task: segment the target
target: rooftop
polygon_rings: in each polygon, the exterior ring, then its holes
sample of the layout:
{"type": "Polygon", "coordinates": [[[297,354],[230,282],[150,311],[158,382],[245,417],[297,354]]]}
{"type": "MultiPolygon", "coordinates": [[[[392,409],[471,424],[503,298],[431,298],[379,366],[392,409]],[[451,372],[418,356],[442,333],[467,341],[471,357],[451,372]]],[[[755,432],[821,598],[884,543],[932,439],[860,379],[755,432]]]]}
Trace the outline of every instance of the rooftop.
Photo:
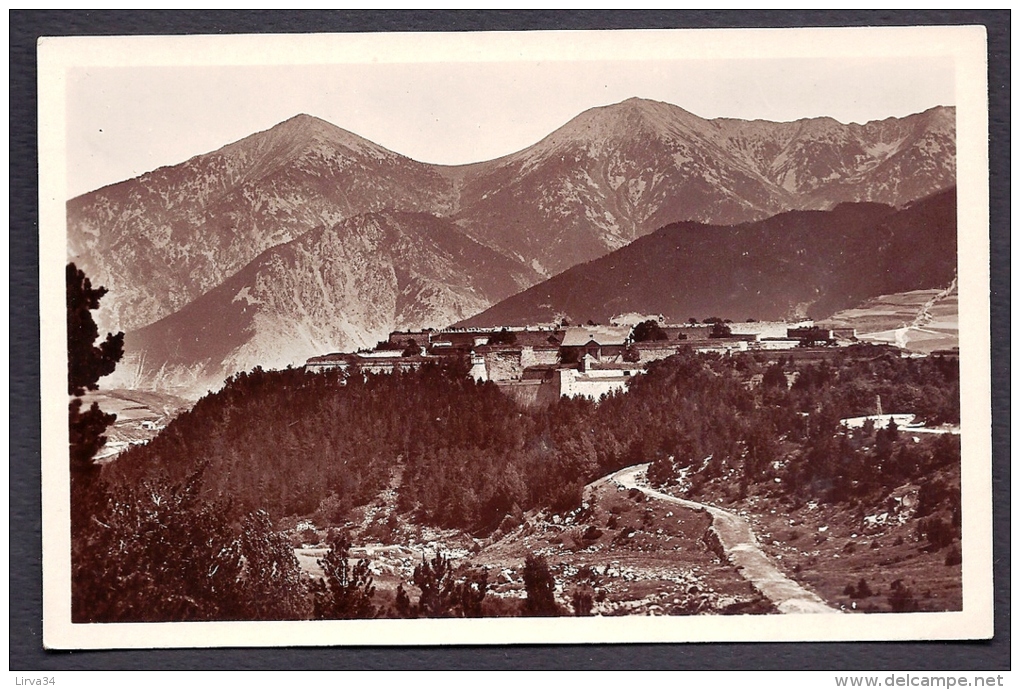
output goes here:
{"type": "Polygon", "coordinates": [[[565,347],[576,347],[583,346],[593,341],[600,345],[624,345],[629,337],[632,329],[628,327],[597,326],[568,327],[561,345],[565,347]]]}

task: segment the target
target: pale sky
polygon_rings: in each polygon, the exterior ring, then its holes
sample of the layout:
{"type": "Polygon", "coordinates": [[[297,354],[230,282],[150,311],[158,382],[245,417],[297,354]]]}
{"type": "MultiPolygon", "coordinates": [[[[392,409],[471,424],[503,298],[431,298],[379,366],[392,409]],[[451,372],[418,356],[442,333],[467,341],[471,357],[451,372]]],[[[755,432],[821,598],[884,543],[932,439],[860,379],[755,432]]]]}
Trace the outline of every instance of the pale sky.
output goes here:
{"type": "Polygon", "coordinates": [[[300,66],[212,66],[74,67],[67,71],[67,192],[70,197],[211,151],[301,113],[314,115],[408,157],[428,163],[457,164],[492,159],[530,146],[584,110],[637,96],[672,103],[700,116],[784,121],[826,115],[845,123],[904,116],[939,105],[955,105],[954,66],[952,58],[863,58],[849,59],[742,59],[589,61],[442,62],[300,66]]]}

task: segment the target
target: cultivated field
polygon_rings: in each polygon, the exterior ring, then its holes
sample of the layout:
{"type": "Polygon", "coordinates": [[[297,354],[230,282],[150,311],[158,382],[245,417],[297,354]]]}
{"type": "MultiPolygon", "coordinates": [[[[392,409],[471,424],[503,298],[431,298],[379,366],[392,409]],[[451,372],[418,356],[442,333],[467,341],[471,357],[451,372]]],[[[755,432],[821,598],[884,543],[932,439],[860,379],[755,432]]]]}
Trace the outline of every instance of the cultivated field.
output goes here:
{"type": "Polygon", "coordinates": [[[193,404],[188,401],[169,394],[138,390],[119,389],[101,390],[83,396],[85,408],[98,401],[99,406],[104,412],[116,414],[116,422],[105,431],[107,442],[96,457],[98,461],[109,461],[130,445],[144,443],[157,435],[173,418],[193,404]]]}
{"type": "Polygon", "coordinates": [[[838,312],[824,322],[836,326],[856,328],[859,339],[869,342],[890,343],[915,352],[929,353],[935,350],[946,350],[959,346],[959,317],[958,294],[955,283],[943,290],[919,290],[876,297],[855,308],[838,312]]]}

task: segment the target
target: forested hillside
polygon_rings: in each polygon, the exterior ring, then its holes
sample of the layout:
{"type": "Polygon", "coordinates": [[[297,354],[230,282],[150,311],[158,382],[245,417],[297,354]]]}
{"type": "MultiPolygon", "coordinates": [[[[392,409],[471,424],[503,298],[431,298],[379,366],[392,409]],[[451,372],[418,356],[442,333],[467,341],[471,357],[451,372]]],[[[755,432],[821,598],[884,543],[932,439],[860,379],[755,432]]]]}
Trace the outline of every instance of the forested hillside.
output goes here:
{"type": "Polygon", "coordinates": [[[492,384],[475,384],[458,370],[430,367],[402,374],[344,378],[338,375],[309,375],[299,370],[238,374],[222,390],[203,399],[148,445],[130,450],[108,468],[106,476],[120,483],[135,484],[158,471],[179,482],[204,464],[203,493],[231,500],[236,515],[263,508],[274,518],[310,514],[327,505],[336,517],[352,506],[370,502],[399,468],[403,478],[398,489],[401,507],[428,524],[476,529],[494,526],[511,508],[568,507],[579,500],[581,486],[597,477],[626,465],[672,456],[678,464],[711,456],[712,468],[739,470],[743,482],[759,481],[761,466],[775,456],[781,438],[803,451],[800,462],[790,461],[785,471],[792,479],[810,478],[783,485],[789,492],[838,485],[843,468],[808,460],[817,445],[834,443],[840,418],[873,412],[877,395],[887,410],[910,411],[932,422],[959,421],[957,363],[937,358],[903,359],[880,348],[863,347],[831,363],[768,365],[751,355],[718,359],[686,353],[651,365],[647,374],[634,380],[628,392],[600,402],[564,399],[548,410],[520,410],[492,384]],[[764,374],[762,386],[748,386],[755,373],[764,374]],[[787,391],[787,374],[797,379],[787,391]]]}
{"type": "MultiPolygon", "coordinates": [[[[920,442],[892,429],[843,430],[838,419],[871,413],[879,396],[885,409],[914,413],[929,423],[959,422],[958,363],[950,358],[905,359],[884,347],[858,346],[820,363],[770,362],[763,355],[707,356],[686,352],[653,364],[625,392],[598,402],[565,398],[544,411],[520,409],[493,384],[475,384],[460,366],[428,366],[410,373],[348,377],[291,370],[240,374],[178,418],[148,445],[130,449],[103,470],[104,497],[92,506],[94,520],[80,554],[103,554],[76,562],[76,620],[174,620],[384,615],[370,605],[371,579],[363,568],[346,572],[346,559],[327,560],[343,590],[308,584],[279,525],[307,515],[319,525],[343,526],[350,511],[395,486],[399,514],[410,523],[490,534],[507,516],[541,508],[563,513],[580,508],[584,484],[620,468],[650,461],[649,480],[705,501],[736,501],[750,494],[776,497],[793,506],[809,502],[837,506],[883,506],[891,489],[912,482],[926,485],[920,496],[921,534],[940,550],[959,538],[959,437],[935,434],[920,442]]],[[[462,610],[475,610],[484,582],[460,591],[462,610]]],[[[330,543],[338,553],[351,545],[340,533],[330,543]]]]}
{"type": "Polygon", "coordinates": [[[682,323],[693,315],[718,314],[739,321],[746,319],[821,319],[878,295],[920,289],[942,289],[951,283],[956,273],[957,251],[956,193],[953,187],[899,210],[876,203],[843,203],[828,211],[789,211],[760,221],[725,227],[687,223],[666,226],[590,263],[577,265],[456,325],[467,326],[524,325],[568,318],[572,323],[606,322],[615,314],[632,312],[663,315],[669,323],[682,323]]]}

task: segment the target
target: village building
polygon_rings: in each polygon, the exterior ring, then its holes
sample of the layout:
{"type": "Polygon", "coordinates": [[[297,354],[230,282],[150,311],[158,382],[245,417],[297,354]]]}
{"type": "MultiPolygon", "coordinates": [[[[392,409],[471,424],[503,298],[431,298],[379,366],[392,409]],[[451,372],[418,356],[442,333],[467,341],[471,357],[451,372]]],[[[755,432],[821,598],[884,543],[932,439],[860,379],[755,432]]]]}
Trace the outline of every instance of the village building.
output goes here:
{"type": "Polygon", "coordinates": [[[630,327],[606,326],[582,326],[567,328],[560,348],[563,361],[578,362],[586,355],[598,361],[616,361],[621,359],[629,342],[632,328],[630,327]]]}
{"type": "Polygon", "coordinates": [[[674,340],[654,340],[632,343],[625,354],[624,360],[638,365],[642,365],[672,356],[680,352],[682,348],[687,346],[686,342],[674,340]]]}
{"type": "Polygon", "coordinates": [[[401,351],[389,350],[352,353],[336,353],[310,358],[306,363],[304,368],[307,373],[320,373],[332,370],[339,370],[345,372],[352,372],[356,371],[365,374],[390,374],[400,370],[415,370],[428,361],[438,361],[438,357],[419,355],[404,356],[401,351]]]}
{"type": "Polygon", "coordinates": [[[754,349],[770,351],[781,350],[788,350],[800,347],[801,341],[796,339],[782,338],[761,338],[754,344],[754,349]]]}
{"type": "Polygon", "coordinates": [[[792,328],[787,329],[787,338],[799,340],[803,346],[808,347],[819,345],[830,345],[835,344],[835,339],[831,330],[812,325],[792,328]]]}
{"type": "Polygon", "coordinates": [[[471,379],[495,384],[507,395],[523,406],[545,406],[562,397],[583,396],[595,400],[620,391],[651,362],[673,356],[686,347],[701,353],[714,353],[725,356],[741,351],[786,351],[783,356],[809,360],[828,358],[836,352],[828,345],[855,342],[853,329],[820,328],[811,321],[785,322],[707,323],[665,324],[662,315],[634,314],[617,315],[610,326],[591,325],[570,327],[550,326],[424,329],[393,332],[372,351],[336,353],[308,359],[304,369],[310,373],[333,370],[384,373],[416,369],[428,362],[443,362],[455,357],[468,364],[471,379]],[[658,324],[664,339],[633,342],[633,326],[650,320],[658,324]]]}
{"type": "Polygon", "coordinates": [[[757,335],[759,340],[772,339],[788,339],[788,330],[796,328],[809,328],[815,325],[814,321],[807,319],[794,322],[782,321],[752,321],[727,324],[733,333],[757,335]]]}
{"type": "Polygon", "coordinates": [[[636,363],[604,363],[585,353],[576,369],[558,369],[560,396],[573,397],[582,396],[597,400],[603,396],[624,390],[629,380],[644,370],[636,363]]]}

